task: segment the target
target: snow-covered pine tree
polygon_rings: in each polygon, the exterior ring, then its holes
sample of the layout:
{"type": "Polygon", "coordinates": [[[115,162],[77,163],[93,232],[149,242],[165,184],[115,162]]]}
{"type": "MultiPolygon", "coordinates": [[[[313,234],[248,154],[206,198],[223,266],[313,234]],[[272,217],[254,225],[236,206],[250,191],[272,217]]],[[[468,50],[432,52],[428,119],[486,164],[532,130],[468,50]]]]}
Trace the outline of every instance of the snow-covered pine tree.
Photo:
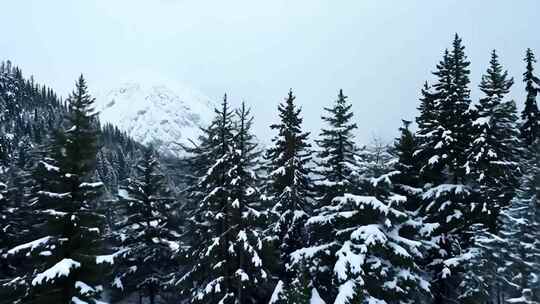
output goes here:
{"type": "MultiPolygon", "coordinates": [[[[417,233],[421,225],[406,208],[406,197],[393,192],[394,188],[391,179],[400,173],[392,170],[391,159],[387,146],[378,140],[372,146],[359,151],[359,156],[352,152],[348,155],[355,158],[348,164],[353,171],[349,177],[354,182],[340,189],[330,201],[316,210],[315,214],[307,222],[310,239],[316,240],[308,246],[292,253],[292,267],[301,270],[306,262],[312,273],[325,273],[331,280],[330,290],[326,290],[322,298],[329,303],[369,303],[379,301],[389,303],[409,303],[428,291],[428,283],[421,278],[420,270],[415,261],[421,257],[422,243],[417,233]]],[[[318,293],[318,289],[311,289],[312,296],[318,293]]]]}
{"type": "Polygon", "coordinates": [[[325,303],[320,297],[316,288],[313,288],[311,276],[306,266],[306,263],[303,259],[295,263],[289,270],[295,274],[286,286],[284,282],[280,280],[275,287],[270,299],[269,304],[323,304],[325,303]]]}
{"type": "Polygon", "coordinates": [[[27,203],[31,197],[32,190],[35,185],[31,175],[32,165],[35,161],[34,157],[29,155],[34,153],[26,141],[20,141],[18,146],[12,155],[12,160],[9,168],[2,168],[3,174],[0,175],[8,184],[0,184],[1,205],[0,212],[0,298],[13,302],[27,291],[28,285],[25,277],[32,269],[24,258],[18,258],[7,254],[7,251],[18,244],[24,243],[33,240],[35,236],[30,228],[35,221],[31,206],[27,203]]]}
{"type": "Polygon", "coordinates": [[[402,120],[403,126],[399,129],[401,133],[399,138],[396,139],[394,143],[394,152],[397,158],[394,165],[394,168],[398,173],[392,176],[392,181],[394,185],[396,193],[407,197],[407,201],[405,205],[406,211],[415,212],[419,210],[421,206],[422,184],[420,177],[421,162],[415,154],[419,147],[418,138],[413,134],[409,128],[412,121],[402,120]]]}
{"type": "Polygon", "coordinates": [[[357,128],[356,123],[352,122],[353,116],[351,109],[352,105],[347,101],[348,97],[344,95],[342,90],[340,90],[337,99],[332,107],[323,109],[328,113],[321,118],[328,124],[328,128],[323,128],[320,134],[320,138],[316,142],[319,148],[316,161],[317,167],[316,173],[321,177],[314,182],[317,189],[316,192],[318,203],[323,206],[329,204],[335,196],[341,196],[345,193],[349,193],[356,188],[354,171],[358,169],[356,157],[358,150],[354,142],[354,136],[352,132],[357,128]]]}
{"type": "Polygon", "coordinates": [[[275,246],[279,253],[280,261],[280,270],[278,276],[280,281],[276,286],[282,286],[285,293],[290,287],[295,275],[293,270],[287,268],[290,264],[290,254],[296,250],[304,247],[306,243],[305,223],[313,206],[311,189],[312,185],[310,176],[311,147],[308,141],[309,132],[303,132],[301,124],[303,120],[300,115],[301,111],[294,103],[295,97],[291,89],[284,101],[278,107],[280,122],[270,127],[279,133],[272,140],[273,146],[268,149],[265,157],[268,163],[268,182],[266,194],[273,203],[271,211],[272,222],[267,237],[275,246]]]}
{"type": "Polygon", "coordinates": [[[534,73],[534,64],[536,60],[532,50],[530,48],[526,50],[526,55],[524,59],[526,66],[526,70],[523,75],[523,81],[525,82],[526,96],[525,105],[521,113],[522,124],[520,128],[522,138],[526,146],[532,145],[537,140],[540,138],[540,114],[536,100],[536,98],[540,89],[540,80],[534,73]]]}
{"type": "Polygon", "coordinates": [[[405,209],[406,197],[392,193],[391,176],[397,172],[390,173],[370,180],[371,182],[366,190],[368,195],[357,195],[349,193],[334,198],[331,205],[321,207],[317,215],[310,218],[307,222],[308,226],[326,225],[332,227],[331,231],[333,238],[327,243],[295,251],[292,255],[293,266],[305,259],[311,259],[322,252],[334,256],[334,263],[331,267],[336,297],[332,302],[337,304],[354,303],[410,303],[422,293],[428,292],[430,284],[422,278],[419,267],[415,262],[421,255],[423,245],[419,237],[409,238],[403,235],[401,231],[417,229],[421,226],[405,209]]]}
{"type": "Polygon", "coordinates": [[[513,101],[504,101],[505,96],[509,91],[513,81],[499,63],[497,54],[494,50],[491,55],[490,65],[480,84],[480,89],[485,95],[476,107],[476,119],[473,123],[473,132],[475,138],[468,152],[468,160],[466,164],[467,173],[472,177],[472,183],[479,193],[481,205],[479,223],[471,226],[470,233],[472,237],[471,248],[463,256],[466,272],[460,286],[462,302],[476,303],[482,299],[487,302],[492,299],[502,300],[501,297],[505,283],[505,278],[500,270],[504,268],[506,255],[504,247],[509,244],[497,234],[501,226],[500,214],[514,196],[519,180],[519,167],[520,143],[517,122],[516,106],[513,101]]]}
{"type": "Polygon", "coordinates": [[[497,221],[500,210],[508,204],[514,195],[515,189],[518,185],[519,173],[519,161],[520,149],[519,130],[517,124],[516,104],[512,101],[504,101],[505,97],[513,83],[513,78],[508,78],[507,71],[503,71],[495,50],[491,54],[490,65],[480,84],[480,89],[485,95],[476,107],[476,118],[473,124],[472,133],[476,136],[468,152],[468,159],[465,167],[468,175],[472,177],[472,182],[480,193],[482,205],[480,209],[482,220],[489,228],[492,233],[496,233],[498,225],[497,221]]]}
{"type": "Polygon", "coordinates": [[[39,219],[31,229],[37,239],[31,242],[18,245],[7,252],[9,256],[27,256],[32,269],[27,275],[29,290],[20,301],[27,303],[33,303],[37,301],[41,303],[100,303],[100,295],[103,289],[103,278],[106,273],[100,264],[112,261],[114,255],[103,255],[102,238],[103,215],[96,208],[96,201],[99,196],[102,184],[91,180],[95,164],[97,136],[97,123],[93,109],[93,100],[87,92],[86,82],[81,75],[76,84],[76,88],[69,99],[69,110],[67,118],[68,128],[58,132],[54,143],[51,148],[52,158],[45,158],[38,163],[34,176],[40,189],[31,202],[35,217],[39,219]]]}
{"type": "Polygon", "coordinates": [[[264,288],[269,276],[262,259],[263,239],[262,230],[260,226],[263,217],[257,209],[261,202],[258,177],[256,171],[259,166],[259,157],[260,153],[251,130],[253,119],[248,108],[244,102],[236,112],[236,121],[234,133],[234,144],[231,157],[233,167],[228,173],[230,194],[229,201],[232,201],[230,211],[230,227],[228,232],[229,238],[228,250],[230,255],[229,260],[225,261],[232,269],[233,275],[230,279],[234,294],[230,302],[236,304],[254,304],[264,302],[267,298],[264,288]]]}
{"type": "Polygon", "coordinates": [[[123,211],[123,219],[116,227],[121,227],[117,232],[122,250],[121,258],[117,265],[115,276],[114,285],[128,293],[137,290],[143,297],[147,297],[150,303],[155,303],[162,291],[167,288],[171,279],[171,271],[175,266],[174,259],[180,247],[174,219],[176,203],[166,185],[166,180],[163,174],[156,154],[152,148],[147,148],[138,162],[131,177],[127,181],[126,185],[121,187],[119,191],[119,202],[123,211]]]}
{"type": "Polygon", "coordinates": [[[7,198],[8,187],[3,181],[0,185],[0,295],[4,299],[10,299],[5,296],[11,291],[8,284],[13,278],[13,271],[12,267],[8,261],[6,255],[8,250],[13,247],[17,237],[13,225],[13,216],[15,212],[14,207],[7,198]]]}
{"type": "MultiPolygon", "coordinates": [[[[204,198],[206,194],[206,185],[201,181],[213,165],[215,160],[221,158],[220,150],[214,148],[219,145],[217,133],[220,119],[217,114],[209,125],[201,129],[201,135],[189,145],[181,145],[185,155],[179,162],[180,169],[172,173],[181,172],[179,179],[184,186],[180,191],[181,201],[183,202],[179,207],[182,214],[180,224],[185,243],[190,244],[198,244],[204,240],[210,239],[209,230],[198,224],[200,203],[204,198]]],[[[189,246],[186,246],[187,251],[180,254],[185,261],[191,259],[192,253],[189,246]]]]}
{"type": "Polygon", "coordinates": [[[507,294],[510,299],[505,299],[509,303],[540,303],[540,211],[538,198],[540,193],[540,142],[538,139],[530,148],[533,152],[530,158],[525,159],[522,167],[524,172],[519,189],[510,209],[506,211],[505,224],[500,234],[508,243],[506,248],[508,253],[504,261],[506,282],[508,282],[507,294]]]}
{"type": "MultiPolygon", "coordinates": [[[[335,197],[341,197],[346,193],[357,193],[359,189],[357,156],[358,150],[354,142],[353,130],[357,128],[356,124],[352,122],[353,118],[352,106],[347,100],[341,89],[333,106],[324,109],[327,113],[321,117],[327,124],[328,128],[323,128],[320,134],[320,138],[316,141],[319,148],[316,161],[316,172],[319,177],[314,183],[317,207],[329,206],[335,197]]],[[[328,302],[333,297],[332,278],[332,266],[334,261],[333,257],[325,255],[321,251],[321,255],[316,255],[310,262],[311,267],[314,267],[312,275],[315,287],[328,302]]],[[[328,222],[317,227],[313,226],[309,229],[308,247],[312,247],[331,242],[333,238],[332,229],[328,222]]],[[[313,214],[318,213],[317,208],[313,214]]]]}
{"type": "Polygon", "coordinates": [[[419,176],[422,182],[431,183],[441,180],[442,169],[438,168],[437,163],[433,163],[429,166],[424,165],[429,163],[430,158],[435,154],[435,147],[431,141],[431,137],[438,132],[438,110],[437,95],[432,86],[425,82],[421,90],[420,104],[418,107],[419,115],[415,118],[418,128],[416,134],[415,134],[418,141],[418,149],[413,152],[413,157],[417,160],[420,165],[419,176]]]}
{"type": "MultiPolygon", "coordinates": [[[[262,245],[261,232],[256,225],[259,213],[254,207],[258,202],[260,193],[257,187],[256,175],[253,170],[256,165],[257,151],[251,131],[251,119],[245,106],[238,112],[239,120],[235,125],[233,121],[233,114],[225,97],[221,110],[216,110],[217,116],[211,130],[206,134],[212,134],[210,138],[203,142],[208,150],[198,148],[194,154],[212,155],[217,157],[201,178],[195,188],[199,193],[196,197],[202,198],[191,218],[193,234],[198,236],[192,240],[190,249],[193,253],[190,258],[191,264],[186,274],[178,282],[178,284],[188,286],[191,303],[260,303],[266,296],[260,291],[268,275],[262,263],[260,252],[262,245]]],[[[208,162],[199,155],[192,159],[192,164],[202,169],[208,162]],[[197,158],[202,162],[197,164],[197,158]]]]}
{"type": "Polygon", "coordinates": [[[193,197],[195,205],[191,213],[189,226],[190,244],[187,270],[177,283],[184,291],[192,303],[217,303],[222,300],[225,304],[232,299],[233,289],[231,282],[232,272],[231,265],[226,263],[230,256],[227,246],[230,235],[228,233],[230,227],[229,219],[230,195],[228,187],[228,173],[232,168],[231,156],[233,148],[233,113],[225,95],[221,109],[215,109],[216,115],[209,138],[202,143],[206,146],[197,148],[191,161],[204,175],[196,178],[197,184],[194,189],[196,193],[193,197]],[[214,158],[205,159],[200,153],[214,158]],[[203,166],[208,166],[205,172],[203,166]],[[209,161],[214,161],[210,165],[209,161]]]}
{"type": "Polygon", "coordinates": [[[468,224],[473,203],[473,191],[467,185],[467,177],[465,173],[466,152],[471,142],[472,116],[469,110],[470,101],[469,94],[469,66],[460,37],[456,34],[451,51],[446,50],[442,60],[437,66],[437,70],[433,73],[437,78],[433,94],[423,95],[433,99],[433,109],[429,123],[421,125],[418,132],[421,143],[420,149],[416,153],[424,162],[421,172],[425,190],[422,196],[423,201],[421,212],[424,217],[424,222],[432,233],[432,243],[436,245],[427,256],[426,262],[432,274],[432,291],[435,303],[448,303],[454,301],[458,298],[456,292],[459,281],[458,275],[460,266],[456,258],[462,251],[462,247],[466,246],[467,236],[464,231],[468,224]]]}

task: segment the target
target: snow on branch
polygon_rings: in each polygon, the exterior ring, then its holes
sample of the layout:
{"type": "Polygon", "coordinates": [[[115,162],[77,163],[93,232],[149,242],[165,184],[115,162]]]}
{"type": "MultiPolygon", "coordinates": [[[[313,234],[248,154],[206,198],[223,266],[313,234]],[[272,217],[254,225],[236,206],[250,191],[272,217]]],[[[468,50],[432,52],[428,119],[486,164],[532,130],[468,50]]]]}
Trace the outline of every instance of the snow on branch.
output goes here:
{"type": "Polygon", "coordinates": [[[69,258],[67,258],[62,260],[50,268],[43,272],[36,275],[36,276],[32,281],[32,286],[41,285],[45,280],[45,283],[60,277],[65,276],[65,277],[69,276],[72,270],[82,267],[80,263],[69,258]]]}

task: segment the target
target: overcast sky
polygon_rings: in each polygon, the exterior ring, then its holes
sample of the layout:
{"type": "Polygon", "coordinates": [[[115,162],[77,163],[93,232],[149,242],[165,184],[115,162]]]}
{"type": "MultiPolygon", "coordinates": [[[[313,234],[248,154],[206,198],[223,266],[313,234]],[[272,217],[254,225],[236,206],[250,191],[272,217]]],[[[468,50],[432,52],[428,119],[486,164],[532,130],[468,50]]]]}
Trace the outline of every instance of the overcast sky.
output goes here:
{"type": "Polygon", "coordinates": [[[137,74],[140,82],[157,77],[185,83],[217,101],[226,91],[234,102],[245,100],[255,109],[257,133],[265,138],[271,134],[268,125],[276,118],[276,106],[292,87],[304,112],[306,128],[318,134],[322,107],[331,104],[341,87],[351,99],[359,128],[358,134],[360,141],[367,142],[375,135],[390,141],[397,133],[401,118],[412,119],[416,113],[418,92],[423,82],[431,78],[430,74],[456,32],[462,36],[472,67],[473,97],[478,98],[477,87],[481,75],[486,69],[492,48],[498,49],[503,64],[518,81],[512,93],[518,104],[523,102],[521,78],[524,51],[528,46],[540,54],[540,0],[441,1],[359,0],[353,1],[309,0],[303,1],[281,0],[264,1],[150,0],[46,0],[3,0],[0,21],[0,56],[22,67],[25,74],[33,74],[38,81],[47,84],[64,95],[70,91],[78,74],[82,72],[87,76],[92,90],[98,91],[117,86],[125,79],[137,74]]]}

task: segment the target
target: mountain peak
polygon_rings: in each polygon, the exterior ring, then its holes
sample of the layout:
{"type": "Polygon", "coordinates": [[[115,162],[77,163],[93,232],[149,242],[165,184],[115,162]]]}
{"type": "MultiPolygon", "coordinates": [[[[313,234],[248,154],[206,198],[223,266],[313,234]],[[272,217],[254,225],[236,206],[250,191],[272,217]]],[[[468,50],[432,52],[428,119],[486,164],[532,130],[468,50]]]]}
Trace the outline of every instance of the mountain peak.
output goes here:
{"type": "Polygon", "coordinates": [[[144,144],[151,144],[160,152],[167,155],[180,156],[182,152],[178,144],[188,143],[190,139],[196,139],[200,134],[200,128],[208,125],[212,119],[214,106],[210,99],[197,91],[187,86],[178,84],[169,84],[133,82],[125,82],[118,86],[108,90],[103,94],[97,94],[97,104],[96,108],[100,113],[100,120],[115,125],[120,129],[126,132],[134,139],[144,144]]]}

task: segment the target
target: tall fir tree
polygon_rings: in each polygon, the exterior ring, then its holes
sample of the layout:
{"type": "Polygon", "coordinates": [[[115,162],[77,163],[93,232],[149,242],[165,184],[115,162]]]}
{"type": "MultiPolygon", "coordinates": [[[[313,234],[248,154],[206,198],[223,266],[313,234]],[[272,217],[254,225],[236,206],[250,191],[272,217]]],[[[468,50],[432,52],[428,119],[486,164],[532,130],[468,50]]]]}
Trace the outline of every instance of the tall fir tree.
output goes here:
{"type": "Polygon", "coordinates": [[[507,243],[505,239],[499,236],[498,232],[502,224],[500,214],[509,204],[515,193],[519,179],[519,167],[520,143],[517,122],[516,106],[513,101],[504,101],[505,95],[510,91],[513,81],[499,63],[497,54],[494,50],[491,55],[490,65],[480,84],[480,89],[485,95],[476,107],[476,119],[473,124],[473,132],[475,138],[469,150],[468,160],[465,166],[467,173],[473,177],[471,182],[479,194],[479,201],[481,205],[479,212],[479,223],[471,226],[472,245],[464,256],[466,272],[460,286],[461,294],[460,298],[465,302],[474,303],[481,300],[487,302],[493,299],[502,300],[502,294],[506,280],[501,271],[504,267],[507,256],[505,247],[507,243]]]}
{"type": "Polygon", "coordinates": [[[268,237],[275,245],[279,253],[280,270],[278,276],[284,287],[284,292],[293,287],[289,284],[293,281],[294,273],[290,268],[290,253],[305,246],[306,242],[305,223],[313,207],[311,183],[309,162],[311,161],[311,145],[307,142],[309,133],[303,132],[301,124],[303,120],[300,115],[301,109],[296,106],[292,89],[283,102],[278,107],[280,122],[270,127],[279,133],[272,140],[273,146],[267,150],[266,157],[269,172],[267,194],[274,205],[271,209],[272,221],[268,237]]]}
{"type": "Polygon", "coordinates": [[[513,79],[508,78],[507,71],[504,71],[498,60],[498,56],[494,50],[491,55],[490,65],[480,84],[480,89],[485,95],[476,107],[476,118],[473,124],[472,133],[476,136],[468,152],[468,160],[465,165],[466,173],[473,177],[472,182],[478,190],[482,204],[480,212],[486,224],[490,229],[492,233],[496,233],[498,225],[497,221],[501,208],[506,207],[514,195],[519,180],[519,167],[520,143],[515,102],[503,100],[513,84],[513,79]]]}
{"type": "Polygon", "coordinates": [[[525,84],[526,96],[525,104],[521,114],[522,124],[520,128],[522,138],[526,146],[532,145],[537,140],[540,138],[540,115],[537,103],[536,98],[540,89],[540,80],[534,73],[534,64],[536,60],[532,50],[528,48],[524,60],[526,64],[526,70],[523,75],[523,80],[525,84]]]}
{"type": "Polygon", "coordinates": [[[267,295],[264,289],[266,283],[270,276],[263,260],[263,234],[261,223],[264,218],[258,209],[261,203],[261,194],[257,172],[260,160],[260,152],[251,130],[253,119],[248,108],[243,102],[236,112],[236,122],[233,148],[231,158],[233,166],[229,173],[230,177],[229,188],[230,188],[231,212],[230,219],[231,225],[230,232],[229,251],[232,255],[231,260],[225,262],[231,264],[234,275],[232,279],[232,284],[234,289],[234,299],[230,303],[241,304],[253,304],[260,303],[267,299],[267,295]]]}
{"type": "Polygon", "coordinates": [[[522,166],[524,173],[522,177],[520,186],[510,208],[507,212],[506,222],[501,235],[507,242],[508,257],[502,265],[506,268],[504,274],[509,286],[506,291],[509,298],[507,301],[513,303],[540,303],[540,281],[538,275],[540,271],[540,204],[538,200],[540,192],[540,141],[537,140],[530,148],[533,152],[530,157],[526,158],[522,166]]]}
{"type": "Polygon", "coordinates": [[[40,189],[31,202],[36,217],[43,220],[36,223],[32,230],[38,238],[31,242],[19,245],[9,250],[8,255],[27,255],[34,270],[28,274],[29,291],[21,300],[26,303],[99,303],[106,272],[101,264],[111,262],[110,255],[101,255],[104,251],[102,239],[104,216],[97,208],[97,202],[102,184],[92,180],[97,150],[97,122],[93,106],[94,101],[87,92],[86,82],[81,74],[76,84],[76,88],[69,99],[69,110],[67,118],[68,128],[58,132],[55,142],[51,149],[52,157],[40,161],[35,172],[35,177],[40,189]]]}
{"type": "Polygon", "coordinates": [[[233,113],[225,95],[220,109],[215,109],[216,115],[211,133],[207,134],[213,137],[203,142],[208,150],[197,150],[209,156],[215,156],[211,159],[193,158],[193,165],[197,165],[205,173],[197,178],[197,193],[194,197],[194,209],[191,213],[188,233],[191,237],[187,271],[176,283],[182,287],[192,303],[227,303],[232,300],[233,290],[231,279],[232,275],[232,265],[225,263],[231,259],[228,249],[230,222],[229,224],[230,194],[227,188],[228,180],[227,173],[232,169],[231,154],[233,147],[233,113]],[[205,172],[203,166],[208,166],[205,172]],[[197,160],[202,162],[197,164],[197,160]]]}
{"type": "Polygon", "coordinates": [[[119,227],[115,233],[119,239],[121,251],[115,275],[114,286],[126,292],[132,292],[136,290],[152,304],[156,303],[161,293],[169,287],[171,278],[172,269],[176,267],[174,260],[180,248],[179,235],[175,228],[176,203],[166,184],[166,178],[163,173],[157,156],[152,148],[147,148],[134,169],[134,173],[127,181],[126,185],[120,188],[119,201],[123,220],[115,226],[119,227]]]}
{"type": "Polygon", "coordinates": [[[354,142],[354,136],[352,132],[358,127],[353,121],[353,114],[351,110],[352,105],[347,100],[348,97],[344,95],[342,90],[340,90],[334,105],[330,108],[323,108],[328,114],[321,118],[328,124],[328,128],[323,128],[320,135],[320,139],[316,141],[319,148],[316,161],[317,165],[317,173],[321,178],[315,184],[317,188],[317,199],[320,205],[326,205],[330,203],[334,197],[341,196],[345,193],[350,193],[355,186],[355,170],[358,169],[357,160],[357,156],[358,150],[354,142]]]}
{"type": "Polygon", "coordinates": [[[256,171],[258,150],[251,129],[252,119],[245,105],[237,112],[238,120],[235,125],[230,107],[225,97],[221,110],[217,111],[212,140],[216,145],[208,146],[212,151],[198,150],[206,155],[214,155],[219,156],[200,179],[197,187],[202,195],[197,196],[202,198],[192,218],[194,233],[199,236],[192,241],[191,248],[192,253],[190,269],[177,283],[189,286],[190,300],[194,303],[259,303],[265,299],[265,294],[262,288],[268,277],[261,258],[262,234],[258,224],[260,213],[256,208],[260,201],[256,171]]]}
{"type": "MultiPolygon", "coordinates": [[[[306,247],[292,253],[292,266],[301,269],[305,263],[316,278],[318,274],[324,278],[315,281],[317,289],[312,289],[312,295],[321,290],[321,297],[328,303],[368,303],[382,301],[389,303],[406,303],[419,298],[422,293],[427,293],[428,283],[421,278],[419,266],[415,263],[421,256],[422,242],[418,240],[418,231],[421,227],[420,223],[414,218],[413,213],[406,210],[406,197],[394,192],[393,177],[401,174],[391,169],[388,147],[377,141],[373,147],[365,148],[357,155],[351,134],[347,132],[348,136],[322,137],[327,140],[328,150],[340,146],[340,140],[348,139],[350,149],[348,161],[342,163],[350,169],[346,186],[332,193],[334,195],[329,201],[325,201],[307,222],[308,230],[313,241],[306,247]]],[[[345,128],[341,125],[331,125],[337,133],[345,128]]],[[[326,185],[333,185],[328,180],[322,179],[326,185]]]]}
{"type": "Polygon", "coordinates": [[[435,163],[428,162],[435,153],[435,147],[431,139],[432,135],[437,134],[438,130],[438,110],[437,95],[432,86],[425,82],[421,90],[420,104],[418,108],[419,114],[415,119],[418,126],[416,137],[418,141],[418,146],[417,150],[413,152],[413,157],[422,165],[419,171],[420,179],[424,182],[431,183],[442,179],[440,167],[435,163]]]}
{"type": "Polygon", "coordinates": [[[421,113],[422,117],[429,117],[430,121],[423,118],[418,133],[422,144],[416,153],[424,163],[421,170],[424,187],[421,212],[427,230],[431,233],[433,246],[427,255],[425,262],[432,274],[432,290],[435,303],[449,303],[456,300],[459,296],[456,292],[462,266],[457,258],[462,253],[462,247],[467,247],[469,241],[465,229],[469,224],[475,204],[475,192],[467,185],[468,179],[464,166],[467,159],[467,150],[471,143],[472,116],[469,109],[470,101],[468,62],[461,39],[456,33],[451,51],[446,50],[434,74],[437,78],[433,93],[424,94],[423,106],[426,98],[433,104],[432,113],[421,113]]]}
{"type": "MultiPolygon", "coordinates": [[[[355,144],[353,131],[358,127],[353,121],[352,105],[347,100],[347,98],[340,89],[336,100],[332,107],[324,108],[326,114],[322,116],[323,121],[327,123],[328,127],[321,130],[320,137],[316,142],[318,146],[316,161],[317,168],[316,173],[319,178],[314,182],[317,207],[329,206],[335,197],[342,196],[346,193],[357,193],[359,185],[357,157],[358,159],[358,149],[355,144]]],[[[312,276],[314,286],[328,302],[333,295],[331,269],[333,258],[328,256],[319,256],[309,262],[316,268],[312,276]]],[[[330,227],[324,225],[309,230],[308,246],[315,246],[331,241],[332,236],[330,227]]],[[[316,208],[314,214],[319,213],[316,208]]]]}

